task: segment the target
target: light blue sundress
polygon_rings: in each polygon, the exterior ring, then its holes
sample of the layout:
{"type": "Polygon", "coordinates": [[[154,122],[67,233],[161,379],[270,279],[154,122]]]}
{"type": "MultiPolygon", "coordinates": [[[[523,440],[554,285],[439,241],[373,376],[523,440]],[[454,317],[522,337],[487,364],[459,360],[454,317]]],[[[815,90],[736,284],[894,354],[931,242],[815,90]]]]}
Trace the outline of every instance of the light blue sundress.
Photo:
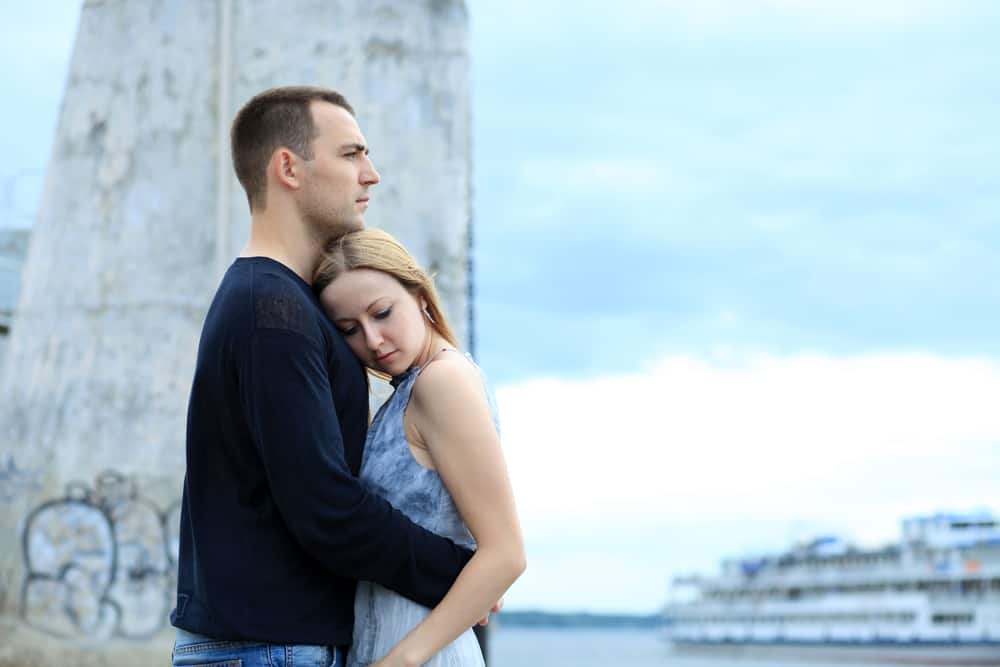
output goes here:
{"type": "MultiPolygon", "coordinates": [[[[395,381],[395,391],[377,413],[368,431],[360,474],[361,481],[371,490],[386,499],[417,524],[462,546],[475,550],[475,542],[438,473],[419,464],[408,447],[404,425],[404,413],[421,368],[413,368],[395,381]]],[[[429,609],[375,583],[363,581],[358,584],[355,602],[355,620],[353,642],[347,661],[348,667],[363,667],[383,657],[430,613],[429,609]]],[[[477,641],[471,628],[427,662],[426,667],[483,667],[484,661],[477,641]]],[[[499,432],[496,403],[477,365],[496,428],[499,432]]],[[[476,364],[465,354],[470,363],[476,364]]]]}

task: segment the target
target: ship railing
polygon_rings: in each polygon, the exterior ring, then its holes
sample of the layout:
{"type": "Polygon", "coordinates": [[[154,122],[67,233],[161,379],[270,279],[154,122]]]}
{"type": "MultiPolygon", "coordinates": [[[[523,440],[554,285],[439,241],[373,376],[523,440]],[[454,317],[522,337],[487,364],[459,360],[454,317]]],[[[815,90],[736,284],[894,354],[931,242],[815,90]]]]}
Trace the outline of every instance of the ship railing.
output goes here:
{"type": "Polygon", "coordinates": [[[712,580],[701,581],[701,586],[745,587],[750,588],[768,588],[777,585],[796,585],[803,586],[821,584],[885,583],[889,584],[904,583],[911,581],[940,580],[956,581],[973,579],[977,580],[1000,579],[1000,565],[993,565],[972,570],[956,569],[935,569],[926,563],[902,568],[876,568],[865,570],[810,571],[802,570],[783,572],[765,572],[753,578],[733,577],[722,577],[712,580]]]}
{"type": "Polygon", "coordinates": [[[698,599],[717,602],[810,599],[829,596],[847,596],[853,599],[868,598],[875,599],[911,596],[926,599],[930,596],[953,599],[958,598],[1000,600],[1000,586],[978,581],[974,582],[942,579],[938,580],[904,580],[896,582],[844,582],[827,583],[814,581],[798,585],[778,584],[746,586],[739,585],[730,587],[719,586],[705,587],[698,599]]]}

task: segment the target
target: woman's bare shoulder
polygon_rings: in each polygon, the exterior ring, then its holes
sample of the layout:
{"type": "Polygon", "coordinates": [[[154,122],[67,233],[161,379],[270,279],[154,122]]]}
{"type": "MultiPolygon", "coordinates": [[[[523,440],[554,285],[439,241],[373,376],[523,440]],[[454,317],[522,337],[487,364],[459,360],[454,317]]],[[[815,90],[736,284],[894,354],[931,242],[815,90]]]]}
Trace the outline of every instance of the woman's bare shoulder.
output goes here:
{"type": "Polygon", "coordinates": [[[420,404],[446,402],[450,407],[454,407],[456,401],[479,401],[483,399],[482,380],[478,369],[471,360],[460,351],[447,351],[440,354],[424,367],[414,385],[412,397],[420,404]]]}

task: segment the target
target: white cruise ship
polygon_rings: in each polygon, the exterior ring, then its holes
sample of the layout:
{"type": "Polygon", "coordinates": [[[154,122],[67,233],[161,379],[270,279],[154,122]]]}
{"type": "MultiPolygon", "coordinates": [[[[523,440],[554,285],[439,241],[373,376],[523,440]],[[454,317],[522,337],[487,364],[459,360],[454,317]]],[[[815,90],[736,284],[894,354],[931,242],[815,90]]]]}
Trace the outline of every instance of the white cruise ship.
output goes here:
{"type": "Polygon", "coordinates": [[[723,561],[719,577],[675,577],[665,612],[665,631],[676,651],[722,651],[752,655],[768,654],[818,658],[961,665],[1000,665],[1000,522],[989,512],[914,517],[903,520],[901,542],[875,550],[858,549],[835,537],[820,538],[782,554],[723,561]]]}

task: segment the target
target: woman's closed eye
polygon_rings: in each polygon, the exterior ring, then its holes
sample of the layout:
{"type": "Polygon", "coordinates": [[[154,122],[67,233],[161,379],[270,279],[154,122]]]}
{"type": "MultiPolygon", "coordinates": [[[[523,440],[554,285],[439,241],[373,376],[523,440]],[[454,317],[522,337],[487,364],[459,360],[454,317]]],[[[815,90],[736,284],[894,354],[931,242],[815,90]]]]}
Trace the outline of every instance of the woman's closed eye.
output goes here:
{"type": "MultiPolygon", "coordinates": [[[[339,326],[337,327],[341,334],[347,337],[357,333],[360,329],[358,324],[347,326],[339,326]]],[[[384,320],[391,316],[392,312],[392,308],[391,306],[373,314],[373,319],[378,320],[384,320]]]]}

